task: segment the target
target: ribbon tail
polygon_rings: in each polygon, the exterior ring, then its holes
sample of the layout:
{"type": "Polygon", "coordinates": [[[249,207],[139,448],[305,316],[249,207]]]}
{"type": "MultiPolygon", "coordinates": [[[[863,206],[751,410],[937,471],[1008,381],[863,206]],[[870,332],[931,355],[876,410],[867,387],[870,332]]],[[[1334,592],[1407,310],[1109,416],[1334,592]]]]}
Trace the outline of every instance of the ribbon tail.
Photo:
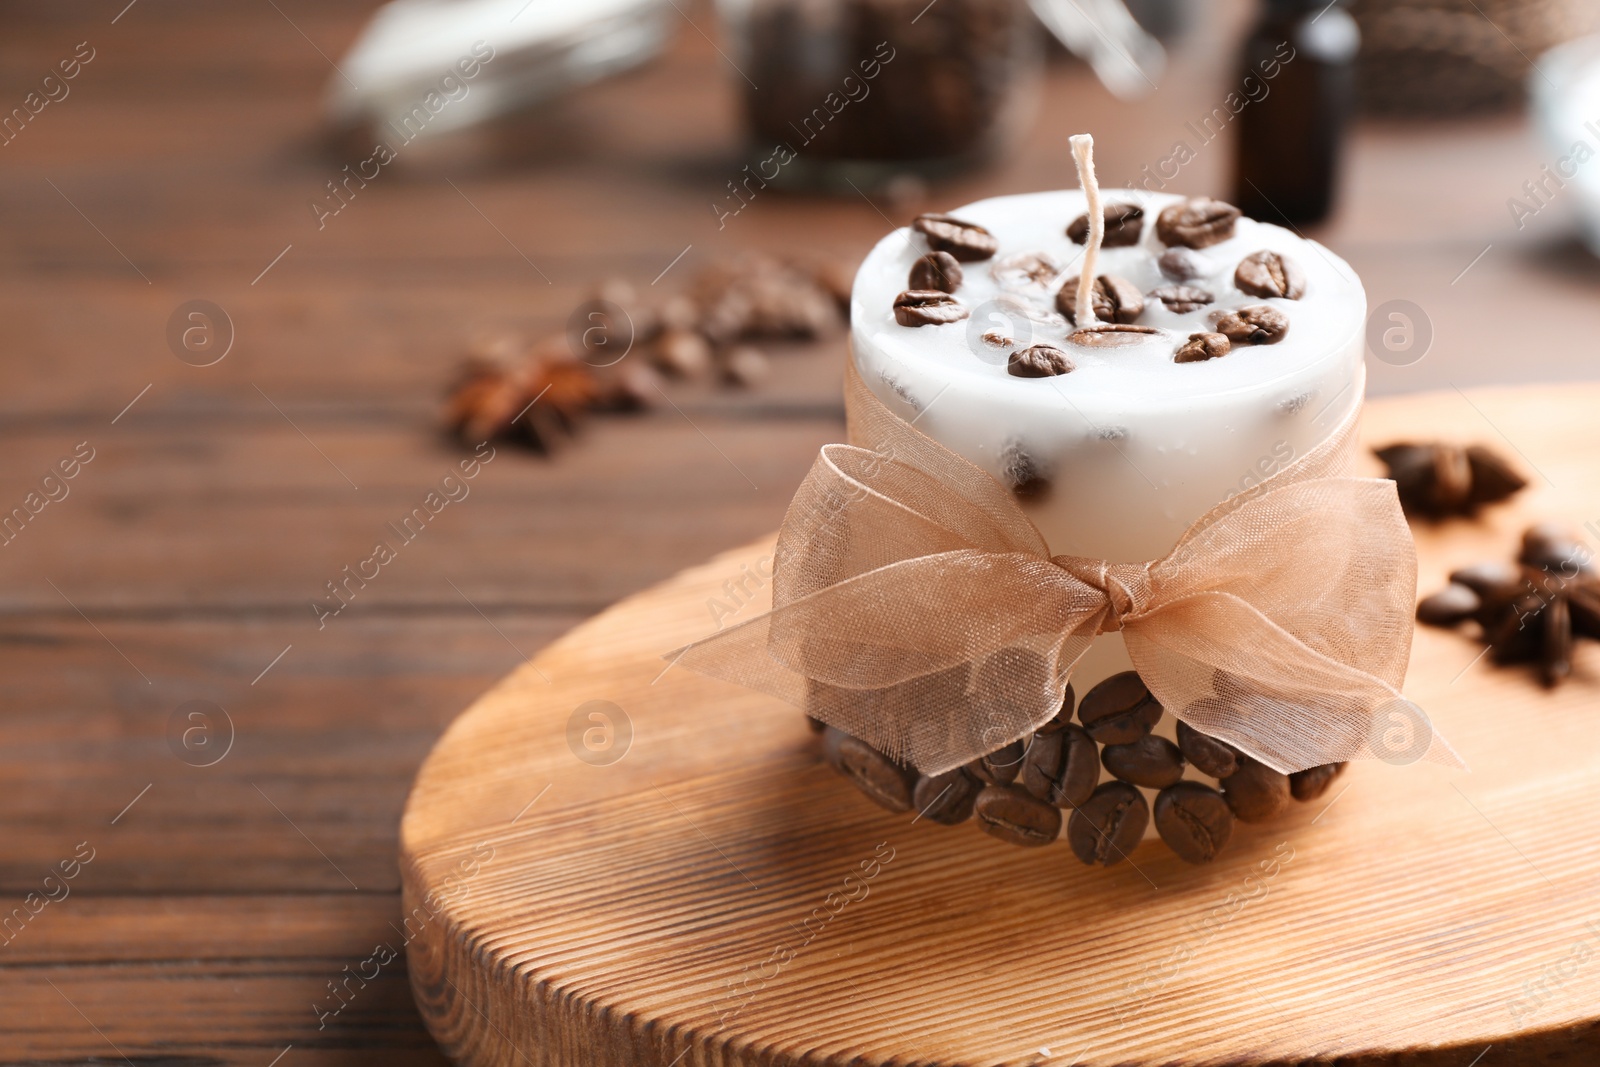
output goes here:
{"type": "Polygon", "coordinates": [[[1406,700],[1392,683],[1312,648],[1238,596],[1219,592],[1202,592],[1174,600],[1123,625],[1130,659],[1157,699],[1178,718],[1201,731],[1220,738],[1284,774],[1353,759],[1378,759],[1397,764],[1426,761],[1465,770],[1464,762],[1418,706],[1406,700]]]}

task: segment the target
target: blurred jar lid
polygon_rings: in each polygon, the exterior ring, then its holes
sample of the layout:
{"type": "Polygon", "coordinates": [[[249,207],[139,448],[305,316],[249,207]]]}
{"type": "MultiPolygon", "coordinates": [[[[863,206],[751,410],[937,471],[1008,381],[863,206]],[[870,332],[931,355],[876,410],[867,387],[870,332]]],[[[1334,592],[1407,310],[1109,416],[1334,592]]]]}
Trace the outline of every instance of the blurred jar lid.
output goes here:
{"type": "Polygon", "coordinates": [[[389,124],[408,138],[465,127],[532,105],[566,91],[638,65],[656,56],[666,44],[671,0],[392,0],[374,14],[341,62],[328,90],[328,114],[337,125],[389,124]]]}

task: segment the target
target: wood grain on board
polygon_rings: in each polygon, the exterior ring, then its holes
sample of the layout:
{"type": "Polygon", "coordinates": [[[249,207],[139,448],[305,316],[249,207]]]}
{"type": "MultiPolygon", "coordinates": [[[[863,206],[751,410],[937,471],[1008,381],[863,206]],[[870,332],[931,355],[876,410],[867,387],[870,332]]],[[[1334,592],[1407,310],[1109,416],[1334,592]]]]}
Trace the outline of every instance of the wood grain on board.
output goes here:
{"type": "MultiPolygon", "coordinates": [[[[1063,844],[1032,851],[876,808],[825,766],[800,713],[767,697],[666,666],[663,653],[717,629],[708,604],[772,547],[765,539],[685,572],[579,626],[475,703],[448,730],[419,773],[402,826],[402,875],[421,934],[410,943],[413,987],[443,1047],[470,1065],[867,1064],[1463,1064],[1490,1045],[1502,1065],[1600,1053],[1600,969],[1588,963],[1600,941],[1600,840],[1589,829],[1600,794],[1600,647],[1583,645],[1573,680],[1549,692],[1528,673],[1475,662],[1480,647],[1458,634],[1419,629],[1407,689],[1473,769],[1357,763],[1328,796],[1267,825],[1242,825],[1215,866],[1190,868],[1153,840],[1111,870],[1083,868],[1063,844]],[[596,705],[614,722],[620,759],[600,767],[573,759],[596,705]]],[[[1435,588],[1454,565],[1505,555],[1532,516],[1583,523],[1600,487],[1593,414],[1600,386],[1439,393],[1370,404],[1365,440],[1493,438],[1528,464],[1536,482],[1523,497],[1476,520],[1417,530],[1423,588],[1435,588]]],[[[759,612],[771,601],[766,587],[740,611],[759,612]]]]}

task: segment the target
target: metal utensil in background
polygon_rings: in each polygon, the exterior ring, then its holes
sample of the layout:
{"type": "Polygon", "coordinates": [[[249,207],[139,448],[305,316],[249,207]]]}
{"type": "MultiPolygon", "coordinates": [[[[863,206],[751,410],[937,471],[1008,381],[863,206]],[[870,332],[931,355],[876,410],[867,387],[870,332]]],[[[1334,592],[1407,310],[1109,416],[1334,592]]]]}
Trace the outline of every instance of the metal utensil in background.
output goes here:
{"type": "Polygon", "coordinates": [[[1136,99],[1156,90],[1165,67],[1166,53],[1162,45],[1139,25],[1121,0],[1029,0],[1031,8],[1040,21],[1074,54],[1088,62],[1103,85],[1121,99],[1136,99]]]}
{"type": "Polygon", "coordinates": [[[393,0],[376,11],[341,62],[329,86],[328,110],[336,124],[352,125],[365,121],[402,128],[401,137],[461,128],[528,107],[566,91],[641,64],[659,54],[668,39],[670,0],[393,0]],[[475,73],[469,78],[462,73],[463,60],[475,73]]]}

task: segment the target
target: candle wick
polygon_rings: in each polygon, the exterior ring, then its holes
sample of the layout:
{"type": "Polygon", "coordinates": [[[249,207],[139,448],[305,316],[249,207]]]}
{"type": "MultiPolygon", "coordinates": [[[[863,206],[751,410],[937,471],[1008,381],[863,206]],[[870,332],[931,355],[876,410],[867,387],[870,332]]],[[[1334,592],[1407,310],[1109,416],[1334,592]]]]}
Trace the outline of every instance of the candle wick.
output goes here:
{"type": "Polygon", "coordinates": [[[1093,292],[1097,257],[1104,237],[1104,220],[1093,162],[1093,136],[1088,134],[1077,134],[1069,139],[1080,183],[1086,197],[1089,226],[1075,304],[1076,327],[1080,329],[1093,325],[1097,321],[1093,309],[1093,292]]]}

